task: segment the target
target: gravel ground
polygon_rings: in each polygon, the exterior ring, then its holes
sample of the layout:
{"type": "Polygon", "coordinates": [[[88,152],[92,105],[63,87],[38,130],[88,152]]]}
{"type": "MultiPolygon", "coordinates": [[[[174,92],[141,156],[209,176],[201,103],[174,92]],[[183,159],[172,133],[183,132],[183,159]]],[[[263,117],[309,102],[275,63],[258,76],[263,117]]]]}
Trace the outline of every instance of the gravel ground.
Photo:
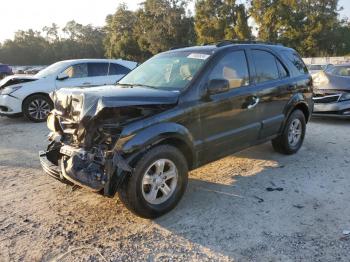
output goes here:
{"type": "Polygon", "coordinates": [[[44,124],[33,124],[21,119],[0,118],[0,261],[190,261],[349,261],[350,237],[343,237],[343,230],[350,230],[350,174],[350,121],[323,119],[314,120],[309,124],[304,145],[297,155],[285,156],[275,153],[269,143],[246,150],[191,172],[189,186],[183,199],[175,210],[154,221],[141,219],[129,213],[117,198],[109,199],[81,189],[73,191],[68,187],[44,175],[38,162],[37,151],[45,147],[47,130],[44,124]],[[267,191],[278,187],[284,191],[267,191]]]}

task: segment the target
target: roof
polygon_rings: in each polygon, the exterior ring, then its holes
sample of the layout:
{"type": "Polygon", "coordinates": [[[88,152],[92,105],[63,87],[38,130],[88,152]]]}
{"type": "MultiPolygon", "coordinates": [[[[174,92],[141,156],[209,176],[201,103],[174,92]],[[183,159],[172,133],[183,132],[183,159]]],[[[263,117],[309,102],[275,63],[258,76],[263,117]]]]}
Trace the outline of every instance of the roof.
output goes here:
{"type": "Polygon", "coordinates": [[[199,46],[186,47],[178,48],[173,48],[167,52],[175,51],[198,52],[212,53],[216,51],[216,50],[220,50],[224,48],[240,45],[249,46],[262,46],[271,48],[276,49],[291,49],[287,47],[286,47],[281,44],[268,42],[254,41],[237,41],[225,40],[220,42],[206,45],[206,44],[199,46]]]}

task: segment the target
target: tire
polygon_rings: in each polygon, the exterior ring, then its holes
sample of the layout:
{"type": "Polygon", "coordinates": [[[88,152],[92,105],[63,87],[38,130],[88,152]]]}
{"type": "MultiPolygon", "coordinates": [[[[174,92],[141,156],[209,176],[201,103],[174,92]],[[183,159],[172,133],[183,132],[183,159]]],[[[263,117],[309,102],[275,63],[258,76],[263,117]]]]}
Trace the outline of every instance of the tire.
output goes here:
{"type": "Polygon", "coordinates": [[[305,135],[306,129],[306,122],[304,113],[300,110],[296,108],[289,117],[284,127],[282,134],[276,138],[272,140],[272,144],[275,151],[284,154],[288,155],[295,154],[301,147],[303,143],[305,135]],[[299,135],[298,139],[295,137],[298,133],[299,135]],[[295,140],[291,139],[294,135],[295,140]],[[295,127],[299,126],[299,128],[295,127]]]}
{"type": "Polygon", "coordinates": [[[53,103],[51,99],[46,95],[43,95],[39,94],[37,95],[33,95],[25,99],[22,106],[22,110],[25,117],[29,120],[37,123],[46,121],[48,113],[53,109],[53,103]]]}
{"type": "MultiPolygon", "coordinates": [[[[161,216],[174,208],[178,203],[184,194],[188,181],[188,169],[187,162],[183,154],[175,147],[168,145],[160,145],[151,149],[138,160],[133,173],[126,178],[119,191],[119,197],[126,207],[132,212],[140,217],[152,219],[161,216]],[[164,171],[163,175],[158,175],[157,168],[162,161],[164,161],[163,170],[164,171]],[[174,176],[174,178],[166,178],[169,180],[161,180],[162,176],[166,177],[168,173],[170,177],[174,176]],[[162,192],[170,192],[167,196],[162,192]],[[168,187],[163,187],[165,182],[168,187]],[[156,191],[159,193],[151,194],[156,191]],[[151,197],[155,195],[156,199],[151,197]],[[153,182],[158,179],[160,181],[153,182]],[[175,173],[177,174],[175,179],[175,173]]],[[[163,168],[159,167],[159,171],[163,168]]]]}

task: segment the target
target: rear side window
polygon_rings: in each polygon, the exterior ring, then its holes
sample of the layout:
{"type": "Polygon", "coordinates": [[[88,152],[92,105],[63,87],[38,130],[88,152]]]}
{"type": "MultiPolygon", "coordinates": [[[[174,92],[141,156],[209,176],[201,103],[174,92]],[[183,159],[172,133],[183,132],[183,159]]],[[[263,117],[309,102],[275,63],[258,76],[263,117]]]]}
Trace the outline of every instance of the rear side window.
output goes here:
{"type": "Polygon", "coordinates": [[[90,77],[107,76],[108,74],[108,68],[109,64],[107,63],[89,63],[88,66],[88,76],[90,77]]]}
{"type": "Polygon", "coordinates": [[[277,64],[280,74],[280,78],[283,78],[281,79],[288,77],[289,75],[284,65],[282,65],[282,64],[277,58],[276,60],[277,64]]]}
{"type": "Polygon", "coordinates": [[[124,75],[128,74],[131,70],[123,66],[118,64],[110,63],[109,71],[109,75],[124,75]]]}
{"type": "Polygon", "coordinates": [[[256,72],[256,78],[255,76],[256,83],[260,83],[269,81],[279,79],[279,71],[277,65],[275,56],[270,53],[266,51],[260,50],[253,50],[252,52],[253,60],[255,64],[256,72]]]}
{"type": "Polygon", "coordinates": [[[231,88],[236,88],[249,85],[249,76],[247,62],[246,57],[244,51],[233,51],[220,60],[211,73],[209,77],[210,80],[215,79],[224,79],[228,80],[231,88]]]}
{"type": "Polygon", "coordinates": [[[294,74],[298,76],[299,75],[303,75],[308,73],[308,70],[302,59],[300,57],[295,51],[289,50],[285,50],[287,51],[283,51],[282,54],[285,58],[291,62],[292,66],[292,68],[291,68],[294,74]]]}

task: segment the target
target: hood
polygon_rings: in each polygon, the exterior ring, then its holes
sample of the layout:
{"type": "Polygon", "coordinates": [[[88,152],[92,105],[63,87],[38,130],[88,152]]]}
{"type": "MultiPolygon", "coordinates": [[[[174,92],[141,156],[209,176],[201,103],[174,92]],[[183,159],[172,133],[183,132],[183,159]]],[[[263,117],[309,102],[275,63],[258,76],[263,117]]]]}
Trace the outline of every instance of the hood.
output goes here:
{"type": "Polygon", "coordinates": [[[32,76],[28,76],[12,75],[13,76],[8,76],[1,80],[0,83],[0,90],[3,89],[8,86],[20,84],[28,82],[30,82],[38,80],[38,79],[32,76]]]}
{"type": "Polygon", "coordinates": [[[321,72],[313,76],[314,89],[316,92],[320,92],[321,90],[338,91],[346,91],[344,92],[350,91],[350,77],[340,76],[335,75],[327,73],[328,72],[321,72]]]}
{"type": "Polygon", "coordinates": [[[131,106],[165,105],[176,104],[180,93],[177,91],[168,91],[160,90],[138,86],[128,87],[120,86],[116,86],[104,86],[88,88],[63,88],[53,93],[52,96],[55,106],[55,110],[61,115],[67,117],[72,118],[77,121],[80,121],[85,118],[91,118],[95,116],[104,109],[109,108],[115,108],[131,106]]]}

